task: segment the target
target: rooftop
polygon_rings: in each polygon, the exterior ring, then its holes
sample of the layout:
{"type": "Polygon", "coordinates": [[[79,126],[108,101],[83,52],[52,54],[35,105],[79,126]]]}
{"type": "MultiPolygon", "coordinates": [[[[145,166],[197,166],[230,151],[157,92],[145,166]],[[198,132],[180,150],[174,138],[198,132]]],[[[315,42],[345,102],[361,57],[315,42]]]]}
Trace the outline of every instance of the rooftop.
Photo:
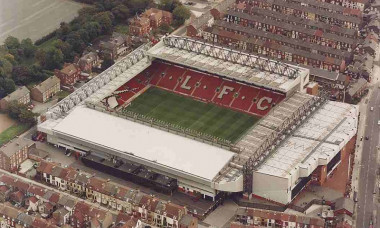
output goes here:
{"type": "Polygon", "coordinates": [[[53,129],[58,133],[70,137],[79,138],[103,148],[111,149],[125,156],[155,164],[189,174],[194,175],[206,180],[211,180],[219,171],[232,157],[234,153],[229,151],[187,138],[153,128],[91,109],[83,107],[77,107],[53,129]],[[198,157],[206,158],[199,161],[198,157]],[[212,157],[213,163],[208,162],[212,157]],[[117,132],[117,134],[110,134],[110,132],[117,132]]]}
{"type": "Polygon", "coordinates": [[[354,105],[329,101],[305,119],[303,123],[294,129],[293,133],[279,143],[274,141],[268,144],[268,140],[276,140],[275,136],[283,127],[287,119],[290,118],[301,110],[310,105],[314,97],[306,94],[297,93],[276,106],[268,115],[263,118],[255,125],[237,142],[236,147],[240,152],[234,158],[227,167],[225,167],[213,181],[221,183],[238,180],[242,173],[242,169],[249,158],[253,158],[256,162],[256,172],[263,173],[283,178],[287,178],[291,175],[296,177],[295,180],[304,175],[308,176],[321,162],[327,164],[343,147],[356,133],[357,129],[358,113],[358,107],[354,105]],[[269,149],[261,152],[259,149],[263,145],[270,145],[269,149]],[[278,147],[270,146],[278,144],[278,147]]]}
{"type": "Polygon", "coordinates": [[[23,86],[21,87],[20,87],[10,94],[3,98],[5,100],[9,102],[9,101],[18,100],[31,92],[29,90],[27,87],[23,86]]]}
{"type": "Polygon", "coordinates": [[[13,155],[25,147],[30,147],[35,144],[33,141],[20,137],[21,138],[16,138],[4,145],[0,148],[0,152],[4,153],[5,155],[9,157],[13,155]]]}
{"type": "Polygon", "coordinates": [[[54,86],[60,83],[59,77],[58,79],[56,76],[52,76],[50,77],[38,85],[33,88],[34,89],[36,89],[42,93],[43,93],[48,90],[52,88],[54,86]]]}

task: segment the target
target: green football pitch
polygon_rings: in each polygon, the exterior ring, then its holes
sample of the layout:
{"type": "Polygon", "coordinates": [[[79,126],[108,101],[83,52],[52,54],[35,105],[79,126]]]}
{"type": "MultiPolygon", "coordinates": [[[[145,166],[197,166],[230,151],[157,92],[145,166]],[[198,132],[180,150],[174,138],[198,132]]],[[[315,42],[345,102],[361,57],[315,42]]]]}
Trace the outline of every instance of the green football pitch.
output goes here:
{"type": "Polygon", "coordinates": [[[217,106],[213,104],[205,103],[180,95],[163,90],[155,87],[151,87],[146,91],[135,99],[132,102],[129,106],[124,109],[137,113],[186,128],[190,129],[234,142],[255,123],[257,122],[259,118],[248,114],[217,106]]]}

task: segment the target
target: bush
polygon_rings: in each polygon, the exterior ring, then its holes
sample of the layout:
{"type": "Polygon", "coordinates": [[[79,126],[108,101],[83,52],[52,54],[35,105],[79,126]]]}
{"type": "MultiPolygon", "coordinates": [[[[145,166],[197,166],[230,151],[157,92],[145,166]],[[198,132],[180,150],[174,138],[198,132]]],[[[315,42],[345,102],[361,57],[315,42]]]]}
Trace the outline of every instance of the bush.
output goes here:
{"type": "Polygon", "coordinates": [[[34,44],[37,46],[40,45],[45,42],[51,39],[56,36],[56,30],[52,32],[41,38],[37,40],[36,40],[34,44]]]}

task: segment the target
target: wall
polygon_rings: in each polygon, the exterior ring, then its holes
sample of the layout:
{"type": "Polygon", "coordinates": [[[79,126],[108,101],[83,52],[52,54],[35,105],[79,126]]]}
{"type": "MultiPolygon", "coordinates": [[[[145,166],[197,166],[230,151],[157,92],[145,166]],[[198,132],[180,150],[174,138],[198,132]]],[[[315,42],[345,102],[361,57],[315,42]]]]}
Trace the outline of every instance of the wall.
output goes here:
{"type": "Polygon", "coordinates": [[[290,201],[290,196],[291,192],[287,190],[289,186],[288,179],[286,178],[282,178],[256,172],[254,172],[253,175],[253,194],[270,200],[278,202],[282,204],[288,204],[290,201]]]}

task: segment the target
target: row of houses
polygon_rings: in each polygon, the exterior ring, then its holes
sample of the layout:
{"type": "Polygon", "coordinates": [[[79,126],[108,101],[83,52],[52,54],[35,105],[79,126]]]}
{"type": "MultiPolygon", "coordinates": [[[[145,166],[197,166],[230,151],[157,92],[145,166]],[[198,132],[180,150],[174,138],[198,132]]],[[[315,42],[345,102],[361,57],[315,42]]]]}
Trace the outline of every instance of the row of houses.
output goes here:
{"type": "Polygon", "coordinates": [[[316,8],[306,5],[301,2],[297,3],[289,2],[281,0],[275,0],[271,1],[263,0],[247,0],[245,4],[251,5],[255,7],[267,9],[279,12],[285,15],[290,15],[315,21],[318,21],[347,28],[353,29],[357,29],[361,28],[363,22],[362,18],[356,16],[340,14],[321,9],[316,8]]]}
{"type": "Polygon", "coordinates": [[[21,228],[28,227],[35,228],[39,228],[43,227],[48,228],[58,228],[58,226],[49,223],[45,220],[41,218],[31,215],[20,210],[20,208],[17,208],[8,203],[4,204],[5,203],[0,203],[0,227],[3,228],[14,228],[12,227],[21,228]]]}
{"type": "MultiPolygon", "coordinates": [[[[315,8],[324,10],[339,14],[356,16],[357,17],[361,17],[363,12],[365,8],[365,6],[353,7],[347,7],[345,3],[345,5],[341,4],[334,4],[335,2],[326,1],[314,0],[286,0],[289,2],[305,5],[303,6],[309,6],[315,8]]],[[[365,1],[368,3],[368,1],[366,0],[365,1]]]]}
{"type": "Polygon", "coordinates": [[[78,171],[72,168],[65,168],[53,163],[42,160],[37,168],[37,173],[36,177],[48,184],[54,186],[61,191],[65,191],[87,199],[94,203],[107,207],[113,210],[137,216],[143,221],[161,227],[196,227],[197,220],[188,214],[187,208],[169,202],[163,201],[151,195],[148,195],[137,190],[125,187],[101,178],[95,177],[78,171]],[[189,215],[191,218],[189,223],[189,215]]]}
{"type": "Polygon", "coordinates": [[[322,213],[320,215],[316,215],[306,209],[305,214],[310,213],[309,216],[296,214],[296,213],[291,214],[283,212],[265,210],[250,208],[243,208],[241,207],[236,210],[234,218],[230,226],[232,228],[242,228],[265,227],[288,228],[344,228],[342,227],[348,228],[352,227],[353,223],[352,217],[354,208],[354,203],[350,198],[341,197],[332,202],[330,206],[322,206],[318,204],[309,204],[314,207],[321,208],[322,213]]]}
{"type": "Polygon", "coordinates": [[[301,40],[327,47],[346,51],[350,52],[356,45],[355,39],[341,36],[318,29],[314,29],[297,26],[288,23],[283,21],[279,21],[269,16],[257,15],[250,13],[250,11],[236,7],[232,9],[227,10],[225,14],[225,20],[228,22],[241,25],[241,26],[259,29],[270,33],[282,35],[294,39],[301,40]]]}
{"type": "Polygon", "coordinates": [[[105,227],[111,227],[113,224],[113,214],[109,211],[99,207],[96,207],[84,201],[74,197],[60,193],[59,191],[50,190],[41,186],[32,184],[4,173],[0,175],[0,202],[6,205],[12,205],[14,208],[13,216],[7,215],[7,227],[16,227],[17,222],[20,226],[21,222],[24,227],[32,227],[36,217],[42,218],[46,224],[54,227],[57,226],[61,227],[65,225],[69,227],[105,227]],[[18,218],[24,213],[30,217],[23,220],[18,218]]]}
{"type": "MultiPolygon", "coordinates": [[[[301,40],[297,40],[289,37],[278,34],[269,33],[260,29],[254,28],[249,28],[239,25],[231,23],[224,21],[215,21],[214,26],[220,29],[228,31],[233,32],[237,34],[265,41],[272,41],[279,44],[293,48],[318,54],[329,57],[345,60],[350,60],[352,55],[350,52],[331,48],[317,44],[301,40]]],[[[203,39],[207,39],[208,37],[203,36],[203,39]]]]}
{"type": "Polygon", "coordinates": [[[203,31],[203,38],[207,41],[223,45],[227,45],[231,47],[260,55],[296,64],[308,65],[313,67],[330,71],[339,72],[345,70],[345,60],[333,58],[315,53],[289,47],[270,40],[262,40],[249,37],[213,27],[215,28],[208,28],[203,31]]]}
{"type": "Polygon", "coordinates": [[[7,96],[0,100],[0,110],[4,111],[8,109],[9,104],[13,101],[17,101],[18,103],[27,105],[31,103],[31,99],[39,102],[44,103],[60,91],[60,80],[56,76],[52,76],[47,79],[39,84],[35,86],[30,90],[26,87],[22,86],[18,88],[13,92],[7,95],[7,96]]]}
{"type": "Polygon", "coordinates": [[[362,11],[368,6],[369,2],[369,0],[317,0],[319,1],[334,4],[342,6],[347,8],[358,9],[361,11],[362,11]]]}

